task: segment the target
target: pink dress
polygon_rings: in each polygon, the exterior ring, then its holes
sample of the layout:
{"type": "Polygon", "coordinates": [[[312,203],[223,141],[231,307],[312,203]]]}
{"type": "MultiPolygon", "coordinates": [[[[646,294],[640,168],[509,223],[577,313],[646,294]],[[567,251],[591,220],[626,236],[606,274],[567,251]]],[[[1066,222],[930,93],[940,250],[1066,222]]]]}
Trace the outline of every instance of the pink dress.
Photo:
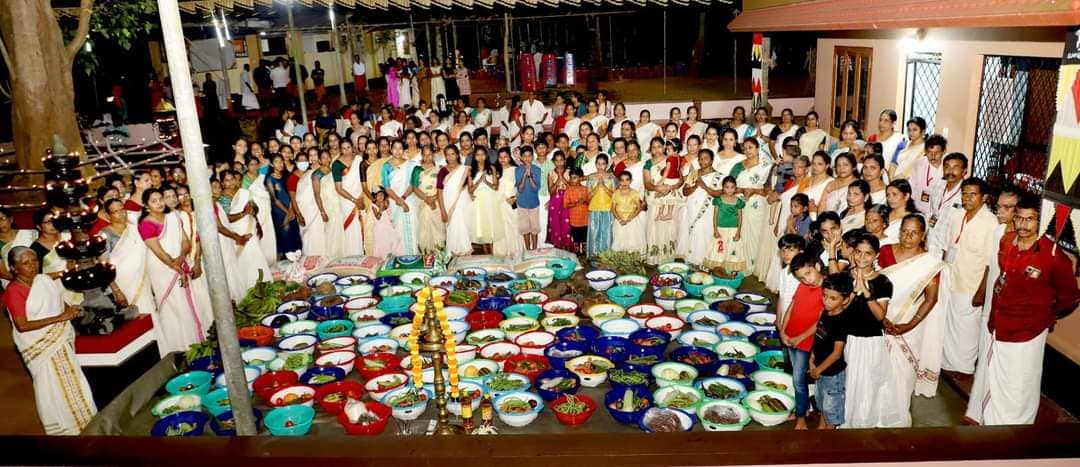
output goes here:
{"type": "Polygon", "coordinates": [[[399,103],[398,86],[398,68],[395,66],[391,66],[386,76],[387,88],[387,102],[394,107],[398,107],[399,103]]]}
{"type": "Polygon", "coordinates": [[[374,231],[374,256],[380,258],[384,258],[391,254],[396,255],[403,255],[404,251],[402,237],[398,235],[395,229],[389,212],[383,212],[379,218],[375,220],[374,231]]]}

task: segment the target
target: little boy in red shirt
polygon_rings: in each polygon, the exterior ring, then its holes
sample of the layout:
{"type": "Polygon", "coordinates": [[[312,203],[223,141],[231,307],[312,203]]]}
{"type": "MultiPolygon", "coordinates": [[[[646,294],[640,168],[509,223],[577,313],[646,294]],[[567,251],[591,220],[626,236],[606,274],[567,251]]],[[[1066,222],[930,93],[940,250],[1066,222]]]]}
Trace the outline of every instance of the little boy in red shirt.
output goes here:
{"type": "Polygon", "coordinates": [[[807,430],[805,417],[809,407],[809,359],[817,326],[823,307],[823,291],[821,287],[824,280],[824,267],[818,257],[812,254],[800,253],[793,258],[788,270],[799,279],[800,283],[778,328],[781,340],[785,346],[787,360],[792,369],[796,403],[794,414],[797,420],[795,430],[807,430]]]}

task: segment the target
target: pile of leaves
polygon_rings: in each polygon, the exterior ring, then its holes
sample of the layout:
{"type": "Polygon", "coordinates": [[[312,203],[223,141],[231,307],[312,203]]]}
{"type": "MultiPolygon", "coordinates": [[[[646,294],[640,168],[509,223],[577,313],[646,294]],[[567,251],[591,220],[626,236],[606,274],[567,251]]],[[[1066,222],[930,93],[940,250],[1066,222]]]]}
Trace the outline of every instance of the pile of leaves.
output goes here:
{"type": "Polygon", "coordinates": [[[218,348],[218,339],[216,331],[216,324],[213,324],[208,331],[205,340],[200,343],[191,344],[185,354],[185,360],[188,365],[199,358],[211,356],[218,348]]]}
{"type": "Polygon", "coordinates": [[[618,275],[647,275],[647,264],[642,256],[638,253],[621,251],[607,250],[597,255],[596,262],[598,266],[615,271],[618,275]]]}
{"type": "Polygon", "coordinates": [[[287,300],[304,299],[310,296],[310,289],[298,282],[280,280],[264,281],[261,270],[259,277],[256,283],[236,306],[235,320],[237,327],[251,326],[259,324],[264,317],[275,312],[278,306],[287,300]]]}

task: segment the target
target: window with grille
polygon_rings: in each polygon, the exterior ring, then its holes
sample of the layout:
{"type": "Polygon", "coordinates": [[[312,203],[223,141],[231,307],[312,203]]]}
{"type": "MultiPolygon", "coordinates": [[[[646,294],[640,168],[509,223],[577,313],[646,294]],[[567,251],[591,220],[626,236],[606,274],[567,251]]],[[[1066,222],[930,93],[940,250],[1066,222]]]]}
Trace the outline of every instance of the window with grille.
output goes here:
{"type": "Polygon", "coordinates": [[[905,100],[903,122],[906,122],[914,117],[922,117],[927,123],[926,134],[932,134],[936,126],[936,116],[938,104],[941,72],[941,53],[922,53],[909,53],[906,67],[905,90],[905,100]]]}
{"type": "Polygon", "coordinates": [[[839,135],[839,129],[846,120],[854,120],[859,123],[861,128],[866,128],[865,121],[867,113],[870,85],[870,74],[873,49],[862,47],[835,47],[834,51],[833,80],[833,99],[830,123],[833,135],[839,135]]]}
{"type": "Polygon", "coordinates": [[[1015,57],[1009,56],[985,56],[980,95],[972,173],[988,182],[991,186],[1000,187],[1007,183],[1016,185],[1033,193],[1041,193],[1056,110],[1055,103],[1059,70],[1061,59],[1055,58],[1015,57]]]}

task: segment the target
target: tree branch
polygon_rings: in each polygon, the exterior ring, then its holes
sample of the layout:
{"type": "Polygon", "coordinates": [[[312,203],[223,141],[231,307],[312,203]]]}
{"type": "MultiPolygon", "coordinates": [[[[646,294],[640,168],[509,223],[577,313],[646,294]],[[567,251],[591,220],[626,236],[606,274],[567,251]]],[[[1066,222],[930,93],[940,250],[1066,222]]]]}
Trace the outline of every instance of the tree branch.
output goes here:
{"type": "Polygon", "coordinates": [[[14,75],[14,67],[5,45],[2,37],[0,37],[0,57],[5,65],[7,69],[9,74],[14,75]]]}
{"type": "Polygon", "coordinates": [[[73,60],[85,42],[88,36],[90,27],[90,20],[93,10],[94,0],[81,0],[80,5],[80,14],[77,29],[73,38],[67,45],[68,56],[69,60],[73,60]]]}

